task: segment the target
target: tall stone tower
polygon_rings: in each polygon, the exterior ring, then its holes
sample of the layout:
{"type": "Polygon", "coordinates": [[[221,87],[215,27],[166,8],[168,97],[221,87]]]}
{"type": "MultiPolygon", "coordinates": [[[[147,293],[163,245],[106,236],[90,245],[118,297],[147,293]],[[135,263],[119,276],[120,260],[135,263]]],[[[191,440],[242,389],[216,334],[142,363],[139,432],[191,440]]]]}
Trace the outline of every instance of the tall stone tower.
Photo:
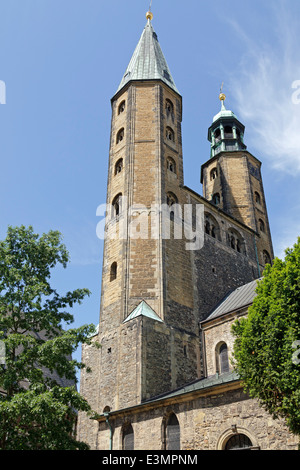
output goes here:
{"type": "MultiPolygon", "coordinates": [[[[101,345],[101,350],[84,345],[81,360],[92,369],[91,374],[84,371],[81,376],[81,394],[87,398],[93,410],[100,414],[129,409],[204,377],[205,371],[205,345],[202,340],[201,323],[229,292],[259,277],[267,259],[258,259],[259,254],[271,259],[273,255],[259,161],[248,152],[243,140],[244,127],[232,112],[225,109],[223,99],[221,111],[214,119],[208,133],[211,144],[211,158],[201,167],[204,197],[184,185],[181,129],[182,115],[182,98],[175,84],[152,25],[153,14],[148,11],[146,25],[119,86],[111,101],[112,110],[104,249],[99,330],[95,338],[101,345]]],[[[99,448],[97,425],[80,414],[78,425],[79,439],[89,443],[92,448],[99,448]]]]}
{"type": "MultiPolygon", "coordinates": [[[[99,353],[92,348],[84,348],[84,362],[88,362],[93,370],[93,374],[83,374],[81,378],[81,392],[88,397],[93,408],[99,412],[108,409],[116,410],[135,405],[153,396],[176,388],[199,377],[199,331],[197,317],[194,307],[194,292],[191,265],[191,253],[185,249],[185,239],[179,238],[170,240],[164,234],[161,206],[171,207],[174,203],[183,204],[188,201],[180,189],[183,184],[183,171],[181,135],[182,99],[176,87],[152,25],[152,12],[147,14],[147,23],[118,89],[111,101],[112,114],[107,197],[108,211],[105,230],[100,319],[98,339],[102,347],[99,353]]],[[[170,230],[173,234],[175,224],[182,225],[170,210],[170,230]]]]}
{"type": "MultiPolygon", "coordinates": [[[[222,104],[220,112],[214,117],[213,122],[208,131],[208,139],[211,143],[211,157],[202,167],[203,196],[221,209],[257,232],[257,254],[261,273],[266,263],[270,263],[274,256],[261,172],[261,162],[248,151],[244,141],[244,134],[245,128],[232,111],[226,109],[224,103],[226,96],[221,92],[220,99],[222,104]]],[[[234,237],[228,243],[237,243],[234,237]]]]}

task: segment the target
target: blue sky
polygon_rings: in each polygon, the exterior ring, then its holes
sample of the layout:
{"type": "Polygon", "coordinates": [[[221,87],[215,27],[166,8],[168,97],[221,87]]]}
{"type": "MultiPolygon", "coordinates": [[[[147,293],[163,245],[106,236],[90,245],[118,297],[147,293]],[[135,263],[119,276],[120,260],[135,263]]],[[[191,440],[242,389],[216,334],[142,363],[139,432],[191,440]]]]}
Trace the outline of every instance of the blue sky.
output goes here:
{"type": "MultiPolygon", "coordinates": [[[[74,309],[75,325],[98,322],[99,317],[103,242],[96,237],[97,218],[95,209],[105,202],[111,114],[110,100],[116,91],[145,25],[149,2],[142,0],[16,0],[0,0],[0,80],[6,84],[6,105],[0,105],[1,178],[0,185],[0,237],[4,239],[8,225],[33,225],[36,232],[41,233],[53,229],[61,231],[72,260],[67,270],[57,269],[52,280],[61,292],[80,287],[88,287],[93,293],[82,306],[74,309]]],[[[226,107],[234,111],[246,127],[245,141],[249,151],[263,162],[263,177],[275,254],[281,257],[285,248],[294,244],[300,232],[299,210],[300,206],[299,182],[300,168],[300,103],[300,92],[291,87],[300,77],[300,53],[299,42],[300,0],[215,0],[211,2],[200,0],[153,0],[154,28],[176,84],[183,97],[183,147],[185,184],[201,194],[200,167],[209,157],[207,130],[220,107],[218,96],[221,83],[227,96],[226,107]]]]}

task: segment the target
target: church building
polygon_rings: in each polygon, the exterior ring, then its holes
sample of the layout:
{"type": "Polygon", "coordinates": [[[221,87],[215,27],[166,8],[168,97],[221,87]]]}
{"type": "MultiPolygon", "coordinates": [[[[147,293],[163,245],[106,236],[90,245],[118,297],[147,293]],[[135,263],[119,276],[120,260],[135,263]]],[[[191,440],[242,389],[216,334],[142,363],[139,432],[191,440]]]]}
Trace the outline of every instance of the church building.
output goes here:
{"type": "Polygon", "coordinates": [[[119,86],[111,101],[112,110],[103,265],[99,330],[93,339],[101,344],[100,350],[84,344],[81,360],[92,370],[81,374],[80,392],[98,414],[98,419],[91,420],[84,414],[78,415],[78,438],[98,450],[162,450],[297,449],[298,439],[290,433],[282,421],[274,420],[257,402],[246,395],[231,363],[234,338],[230,326],[239,317],[245,315],[256,294],[255,290],[266,264],[271,263],[274,257],[261,171],[261,162],[247,150],[244,126],[235,114],[225,106],[225,94],[220,94],[220,112],[213,117],[208,133],[211,150],[201,169],[202,196],[184,184],[182,138],[182,99],[162,51],[152,24],[153,14],[148,11],[146,25],[119,86]]]}

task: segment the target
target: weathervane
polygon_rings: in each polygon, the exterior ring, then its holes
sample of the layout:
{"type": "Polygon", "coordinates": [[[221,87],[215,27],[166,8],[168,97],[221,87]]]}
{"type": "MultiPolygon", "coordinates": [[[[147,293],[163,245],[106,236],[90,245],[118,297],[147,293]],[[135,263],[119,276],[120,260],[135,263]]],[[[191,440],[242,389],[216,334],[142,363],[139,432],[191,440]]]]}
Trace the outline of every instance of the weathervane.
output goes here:
{"type": "Polygon", "coordinates": [[[220,90],[219,99],[224,102],[226,98],[226,96],[223,92],[224,81],[223,83],[222,81],[222,84],[220,88],[220,90]]]}
{"type": "Polygon", "coordinates": [[[146,18],[150,20],[154,19],[153,18],[153,14],[151,10],[152,6],[152,0],[150,1],[149,10],[146,14],[146,18]]]}

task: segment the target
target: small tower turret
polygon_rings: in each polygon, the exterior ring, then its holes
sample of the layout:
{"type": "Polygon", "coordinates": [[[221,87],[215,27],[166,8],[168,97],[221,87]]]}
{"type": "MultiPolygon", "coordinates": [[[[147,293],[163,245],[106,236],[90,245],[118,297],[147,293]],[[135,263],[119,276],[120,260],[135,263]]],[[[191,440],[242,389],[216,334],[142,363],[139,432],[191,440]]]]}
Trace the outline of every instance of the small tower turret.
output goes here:
{"type": "Polygon", "coordinates": [[[244,140],[245,127],[232,111],[226,109],[224,103],[226,96],[221,92],[219,98],[222,104],[220,112],[214,116],[213,121],[208,131],[208,139],[211,144],[210,159],[202,165],[201,174],[201,182],[203,186],[203,194],[205,198],[219,208],[255,231],[258,235],[256,240],[259,263],[262,271],[265,264],[270,262],[273,258],[273,252],[271,236],[265,199],[261,171],[261,162],[247,150],[244,140]]]}
{"type": "Polygon", "coordinates": [[[221,107],[221,111],[214,117],[213,122],[208,131],[208,139],[211,143],[211,158],[223,151],[229,151],[244,150],[247,148],[243,141],[244,137],[245,126],[240,122],[232,111],[226,109],[224,102],[226,98],[225,93],[220,93],[219,98],[222,104],[221,107]]]}

